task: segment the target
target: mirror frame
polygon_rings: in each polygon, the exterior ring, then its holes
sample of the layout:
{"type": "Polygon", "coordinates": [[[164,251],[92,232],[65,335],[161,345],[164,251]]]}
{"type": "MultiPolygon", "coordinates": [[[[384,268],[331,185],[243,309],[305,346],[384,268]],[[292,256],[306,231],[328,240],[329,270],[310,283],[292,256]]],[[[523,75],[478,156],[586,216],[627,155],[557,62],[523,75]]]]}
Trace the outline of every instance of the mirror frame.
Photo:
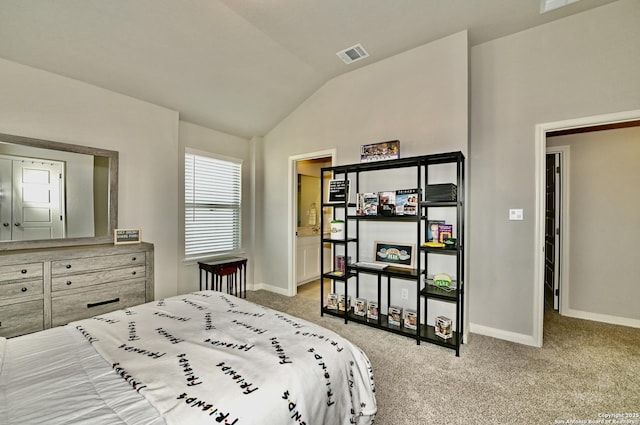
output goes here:
{"type": "Polygon", "coordinates": [[[15,144],[39,148],[84,154],[95,156],[109,157],[109,235],[96,237],[66,238],[39,240],[17,241],[0,241],[0,251],[7,251],[37,248],[49,248],[69,246],[104,244],[113,244],[113,237],[114,231],[117,227],[118,207],[118,163],[119,153],[115,151],[65,143],[0,133],[0,141],[15,144]]]}

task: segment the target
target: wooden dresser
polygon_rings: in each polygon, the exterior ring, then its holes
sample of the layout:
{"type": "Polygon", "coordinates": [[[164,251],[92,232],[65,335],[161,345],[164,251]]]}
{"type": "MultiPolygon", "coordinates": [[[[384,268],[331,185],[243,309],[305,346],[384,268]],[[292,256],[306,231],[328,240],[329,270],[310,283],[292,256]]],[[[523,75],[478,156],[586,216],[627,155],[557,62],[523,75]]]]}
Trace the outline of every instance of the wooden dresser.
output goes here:
{"type": "Polygon", "coordinates": [[[154,252],[152,244],[142,243],[129,245],[93,245],[70,247],[20,250],[0,252],[0,336],[10,337],[41,330],[112,311],[151,301],[154,297],[154,252]]]}

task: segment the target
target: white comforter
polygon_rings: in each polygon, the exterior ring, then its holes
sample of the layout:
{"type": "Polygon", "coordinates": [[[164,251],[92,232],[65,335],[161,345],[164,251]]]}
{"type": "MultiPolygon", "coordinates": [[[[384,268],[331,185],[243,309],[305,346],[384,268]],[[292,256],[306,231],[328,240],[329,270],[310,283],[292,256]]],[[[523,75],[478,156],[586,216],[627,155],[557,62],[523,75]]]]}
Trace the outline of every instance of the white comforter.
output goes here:
{"type": "Polygon", "coordinates": [[[203,291],[165,299],[66,325],[80,334],[111,366],[113,372],[154,406],[168,424],[284,425],[289,424],[371,424],[376,411],[372,371],[366,355],[355,346],[335,333],[306,321],[218,292],[203,291]]]}

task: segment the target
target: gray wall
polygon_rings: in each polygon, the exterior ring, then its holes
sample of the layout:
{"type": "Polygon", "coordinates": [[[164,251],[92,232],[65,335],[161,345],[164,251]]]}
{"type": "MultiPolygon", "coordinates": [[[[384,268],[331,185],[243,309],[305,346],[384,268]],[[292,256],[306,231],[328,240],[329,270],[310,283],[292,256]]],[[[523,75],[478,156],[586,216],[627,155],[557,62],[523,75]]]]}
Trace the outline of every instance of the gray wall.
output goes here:
{"type": "Polygon", "coordinates": [[[400,139],[402,157],[457,150],[467,151],[468,121],[468,43],[465,31],[432,43],[428,44],[343,75],[330,81],[317,91],[265,137],[262,155],[263,176],[258,183],[258,204],[262,207],[257,219],[259,233],[257,251],[261,257],[260,269],[256,271],[256,282],[275,292],[287,293],[288,281],[288,223],[289,157],[336,148],[338,164],[359,162],[360,145],[381,141],[400,139]]]}
{"type": "Polygon", "coordinates": [[[471,51],[470,219],[469,232],[469,290],[471,331],[533,344],[534,314],[534,216],[535,194],[534,157],[535,124],[640,109],[640,0],[622,0],[593,10],[474,47],[471,51]],[[524,221],[508,221],[508,208],[524,208],[524,221]]]}
{"type": "Polygon", "coordinates": [[[637,191],[640,185],[640,127],[633,127],[547,138],[547,146],[569,146],[569,173],[565,174],[569,185],[569,249],[567,255],[570,267],[568,279],[564,280],[567,298],[563,303],[563,314],[581,317],[607,320],[607,315],[639,321],[640,317],[638,302],[640,298],[640,287],[637,283],[640,275],[640,250],[637,245],[640,238],[640,198],[637,191]]]}

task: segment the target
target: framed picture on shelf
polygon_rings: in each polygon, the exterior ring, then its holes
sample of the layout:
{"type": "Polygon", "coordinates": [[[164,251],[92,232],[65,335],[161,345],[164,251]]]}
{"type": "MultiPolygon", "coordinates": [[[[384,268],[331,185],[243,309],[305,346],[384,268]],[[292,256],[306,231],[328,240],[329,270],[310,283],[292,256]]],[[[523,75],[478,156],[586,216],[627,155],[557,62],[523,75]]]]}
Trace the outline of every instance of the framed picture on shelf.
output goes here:
{"type": "Polygon", "coordinates": [[[328,183],[328,203],[343,203],[349,201],[349,196],[350,180],[338,179],[331,179],[328,183]]]}
{"type": "Polygon", "coordinates": [[[403,243],[379,241],[374,241],[374,256],[373,260],[375,263],[379,263],[394,267],[414,268],[415,260],[416,247],[415,243],[403,243]]]}
{"type": "Polygon", "coordinates": [[[363,145],[361,147],[361,163],[395,159],[400,158],[400,144],[399,140],[388,141],[363,145]]]}
{"type": "Polygon", "coordinates": [[[429,220],[427,223],[427,229],[426,242],[439,242],[439,226],[440,224],[444,224],[446,222],[443,220],[429,220]]]}

